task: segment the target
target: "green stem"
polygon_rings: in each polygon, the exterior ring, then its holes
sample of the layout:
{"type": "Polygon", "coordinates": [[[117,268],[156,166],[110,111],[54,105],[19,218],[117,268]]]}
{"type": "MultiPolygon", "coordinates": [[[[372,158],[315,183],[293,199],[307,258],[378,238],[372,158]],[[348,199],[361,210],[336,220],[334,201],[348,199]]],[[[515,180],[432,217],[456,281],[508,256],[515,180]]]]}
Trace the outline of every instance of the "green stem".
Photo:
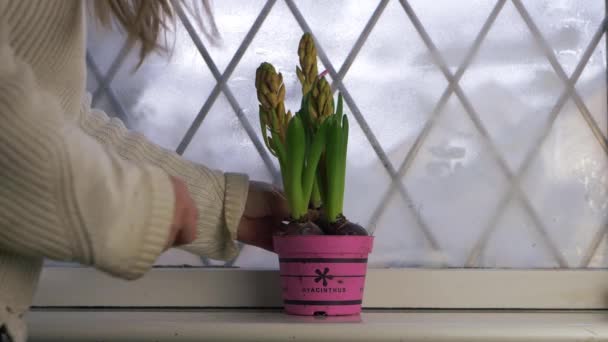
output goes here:
{"type": "Polygon", "coordinates": [[[309,197],[305,197],[302,185],[302,179],[304,167],[306,151],[306,141],[304,129],[301,119],[297,116],[292,118],[287,131],[286,176],[286,186],[285,190],[290,207],[293,219],[300,220],[307,214],[308,210],[309,197]]]}
{"type": "Polygon", "coordinates": [[[300,111],[297,113],[301,118],[304,125],[307,130],[312,130],[314,125],[310,117],[309,109],[310,97],[310,93],[306,93],[308,94],[304,94],[302,98],[301,103],[300,111]]]}
{"type": "Polygon", "coordinates": [[[340,168],[341,135],[342,131],[340,125],[335,116],[333,116],[327,119],[329,122],[326,153],[326,164],[327,186],[327,202],[324,203],[326,209],[327,217],[330,222],[335,222],[341,213],[341,209],[339,206],[339,194],[340,190],[339,186],[340,168]]]}
{"type": "Polygon", "coordinates": [[[279,135],[275,132],[271,132],[272,137],[269,141],[271,148],[276,153],[274,153],[278,160],[280,168],[283,185],[284,190],[287,191],[288,183],[286,176],[287,172],[287,165],[285,147],[281,141],[279,135]]]}
{"type": "Polygon", "coordinates": [[[326,158],[326,153],[327,152],[323,153],[319,162],[315,184],[317,185],[319,192],[321,200],[322,205],[328,203],[327,191],[328,187],[327,175],[326,158]]]}
{"type": "Polygon", "coordinates": [[[338,184],[338,195],[337,193],[338,201],[338,207],[340,211],[340,214],[343,214],[344,197],[345,187],[346,165],[347,155],[347,151],[349,128],[349,123],[346,115],[342,115],[342,120],[340,148],[339,165],[339,175],[337,180],[338,184]]]}
{"type": "Polygon", "coordinates": [[[317,167],[326,143],[326,125],[322,125],[312,139],[312,143],[308,153],[302,181],[303,195],[309,201],[311,197],[316,174],[317,167]]]}
{"type": "Polygon", "coordinates": [[[283,145],[279,136],[276,132],[271,132],[272,138],[270,141],[272,144],[273,149],[275,150],[276,156],[279,161],[282,170],[283,170],[286,159],[286,154],[284,145],[283,145]]]}

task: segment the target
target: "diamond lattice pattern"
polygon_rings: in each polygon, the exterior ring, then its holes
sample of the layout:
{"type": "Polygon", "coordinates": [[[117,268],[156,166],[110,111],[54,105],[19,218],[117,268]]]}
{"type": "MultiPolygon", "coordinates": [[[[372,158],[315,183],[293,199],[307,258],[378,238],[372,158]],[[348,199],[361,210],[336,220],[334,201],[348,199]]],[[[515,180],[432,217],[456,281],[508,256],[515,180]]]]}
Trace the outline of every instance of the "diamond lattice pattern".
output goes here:
{"type": "MultiPolygon", "coordinates": [[[[328,70],[333,89],[342,93],[353,124],[348,163],[346,214],[375,232],[376,244],[370,262],[375,267],[449,267],[566,268],[607,267],[606,236],[608,229],[608,166],[606,72],[606,9],[601,1],[500,1],[471,2],[407,0],[241,1],[215,1],[213,10],[223,38],[218,43],[207,39],[197,21],[181,11],[174,36],[168,36],[174,49],[170,57],[152,56],[135,72],[136,55],[128,50],[121,35],[90,28],[87,60],[93,104],[124,120],[132,129],[142,132],[154,142],[208,167],[249,173],[255,179],[280,184],[277,162],[269,155],[260,139],[253,79],[256,67],[263,61],[273,62],[282,72],[288,89],[287,102],[291,109],[299,103],[295,73],[297,43],[303,31],[312,31],[318,45],[320,69],[328,70]]],[[[276,256],[249,246],[241,246],[240,257],[227,263],[204,259],[173,250],[162,256],[158,263],[277,268],[276,256]]]]}

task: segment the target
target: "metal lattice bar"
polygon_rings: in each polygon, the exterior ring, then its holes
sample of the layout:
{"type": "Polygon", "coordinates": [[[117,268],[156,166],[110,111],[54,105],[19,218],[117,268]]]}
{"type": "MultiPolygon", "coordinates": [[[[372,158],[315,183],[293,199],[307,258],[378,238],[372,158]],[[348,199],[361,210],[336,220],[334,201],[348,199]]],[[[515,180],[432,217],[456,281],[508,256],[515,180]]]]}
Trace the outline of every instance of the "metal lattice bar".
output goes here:
{"type": "MultiPolygon", "coordinates": [[[[116,95],[108,83],[107,87],[101,88],[105,93],[115,113],[121,121],[123,121],[128,127],[128,116],[126,111],[118,99],[116,95]]],[[[86,53],[86,59],[88,67],[91,72],[96,79],[98,83],[98,91],[100,88],[100,84],[104,79],[99,68],[92,57],[88,50],[86,53]]]]}
{"type": "MultiPolygon", "coordinates": [[[[608,156],[608,141],[604,136],[592,115],[576,89],[575,85],[589,61],[593,53],[600,41],[602,36],[608,27],[608,18],[605,17],[600,26],[594,35],[588,47],[582,56],[579,64],[569,80],[550,47],[532,20],[529,14],[523,5],[519,0],[513,0],[516,7],[529,28],[534,34],[535,38],[542,48],[555,71],[566,84],[566,89],[564,93],[566,99],[569,97],[573,99],[580,113],[592,132],[598,143],[603,150],[606,156],[608,156]]],[[[588,249],[581,261],[581,267],[588,266],[596,252],[603,236],[608,230],[608,224],[605,224],[593,238],[588,249]]],[[[522,167],[521,174],[525,173],[531,161],[527,161],[522,167]]],[[[556,110],[555,116],[551,115],[551,124],[554,122],[556,117],[562,108],[556,110]]],[[[562,103],[558,100],[559,107],[564,107],[566,100],[562,103]]],[[[537,145],[539,150],[546,136],[543,136],[543,140],[537,145]]]]}
{"type": "MultiPolygon", "coordinates": [[[[602,239],[608,234],[608,218],[603,226],[592,240],[592,244],[583,258],[580,267],[589,267],[598,249],[602,239]]],[[[604,51],[605,59],[605,67],[608,71],[608,29],[607,25],[604,25],[605,39],[604,51]]],[[[608,72],[605,73],[606,79],[606,85],[607,92],[606,100],[608,109],[608,72]]],[[[604,14],[605,18],[608,18],[608,0],[605,0],[605,9],[604,14]]],[[[606,130],[608,136],[608,110],[606,116],[606,130]]]]}
{"type": "MultiPolygon", "coordinates": [[[[516,175],[518,179],[523,176],[540,150],[540,148],[551,132],[551,128],[557,116],[565,104],[568,98],[576,96],[575,91],[575,85],[587,64],[601,37],[605,28],[606,19],[605,19],[582,56],[571,78],[566,78],[566,86],[564,91],[553,108],[538,140],[532,145],[532,149],[526,156],[516,175]]],[[[481,237],[475,247],[470,254],[468,262],[473,263],[479,256],[491,234],[498,219],[506,205],[511,199],[513,193],[509,192],[506,196],[501,199],[500,204],[498,208],[500,209],[491,220],[492,223],[484,230],[481,237]]],[[[531,28],[534,36],[537,43],[545,46],[543,49],[547,55],[553,55],[552,51],[548,49],[548,45],[538,30],[531,28]]],[[[552,63],[557,73],[565,74],[555,59],[553,60],[556,64],[552,63]]],[[[517,4],[521,14],[525,10],[521,4],[517,4]]]]}
{"type": "Polygon", "coordinates": [[[126,40],[120,49],[118,54],[108,69],[105,76],[99,81],[97,89],[92,96],[92,106],[95,106],[98,102],[104,91],[108,89],[115,76],[129,54],[130,50],[130,46],[126,40]]]}
{"type": "MultiPolygon", "coordinates": [[[[380,17],[388,4],[389,0],[382,0],[378,5],[371,17],[365,26],[362,32],[340,68],[338,74],[339,79],[343,80],[346,74],[352,65],[355,59],[363,46],[367,40],[371,32],[377,23],[380,17]]],[[[332,81],[332,91],[335,92],[336,88],[332,81]]]]}
{"type": "MultiPolygon", "coordinates": [[[[603,227],[594,238],[592,241],[592,244],[587,255],[583,259],[580,267],[589,267],[595,254],[596,254],[602,239],[608,234],[608,218],[603,227]]],[[[608,71],[608,26],[604,24],[605,40],[605,54],[605,67],[608,71]]],[[[608,18],[608,0],[605,0],[605,10],[604,12],[605,18],[608,18]]],[[[607,94],[608,96],[608,72],[605,73],[606,79],[606,84],[607,94]]],[[[606,114],[606,130],[608,136],[608,111],[606,114]]],[[[607,107],[608,109],[608,97],[606,95],[607,107]]]]}
{"type": "Polygon", "coordinates": [[[263,23],[267,17],[276,0],[269,0],[265,5],[233,57],[222,75],[219,70],[211,58],[206,48],[200,39],[189,20],[181,8],[177,6],[178,14],[184,26],[216,79],[217,83],[212,91],[212,95],[207,100],[179,145],[177,149],[178,153],[183,153],[191,141],[194,135],[215,101],[219,95],[219,91],[223,92],[231,106],[235,112],[240,122],[266,165],[269,172],[277,182],[280,180],[279,174],[266,150],[264,145],[260,140],[254,130],[227,84],[228,80],[232,74],[263,23]]]}
{"type": "MultiPolygon", "coordinates": [[[[552,255],[562,267],[568,267],[567,262],[556,245],[553,241],[544,224],[540,219],[525,195],[520,189],[518,180],[508,166],[494,142],[491,136],[483,124],[478,114],[475,110],[457,82],[454,82],[455,86],[454,91],[477,130],[487,142],[491,154],[511,184],[521,201],[524,209],[533,221],[535,225],[534,227],[543,238],[543,241],[547,246],[552,255]]],[[[439,68],[449,82],[453,82],[453,76],[443,58],[409,4],[406,0],[400,1],[410,20],[433,55],[437,63],[439,68]]]]}
{"type": "MultiPolygon", "coordinates": [[[[319,57],[329,72],[336,86],[340,91],[345,101],[351,110],[360,127],[385,168],[391,179],[395,179],[396,175],[396,171],[394,167],[364,118],[361,112],[343,83],[343,81],[339,76],[328,57],[325,53],[323,47],[316,41],[317,52],[319,57]]],[[[443,259],[445,257],[436,238],[428,225],[417,211],[413,209],[413,202],[410,195],[403,185],[399,182],[398,190],[407,205],[407,209],[411,212],[424,236],[429,243],[432,249],[441,254],[443,259]]],[[[294,17],[302,29],[307,32],[313,33],[297,7],[292,0],[285,0],[294,17]]],[[[373,232],[374,228],[369,228],[373,232]]],[[[445,259],[441,262],[445,264],[445,259]]]]}
{"type": "MultiPolygon", "coordinates": [[[[602,240],[608,233],[608,218],[600,229],[596,233],[592,239],[591,243],[586,252],[581,260],[579,267],[589,267],[591,262],[593,258],[597,252],[602,240]]],[[[595,44],[599,44],[600,39],[602,34],[608,32],[608,16],[604,20],[603,27],[600,29],[604,32],[595,33],[600,37],[594,37],[593,41],[598,40],[595,44]]],[[[606,43],[608,44],[608,39],[606,39],[606,43]]],[[[608,11],[608,6],[606,10],[608,11]]],[[[605,74],[608,76],[608,73],[605,74]]],[[[608,57],[608,53],[606,56],[608,57]]],[[[608,101],[608,95],[607,98],[608,101]]]]}
{"type": "MultiPolygon", "coordinates": [[[[507,0],[500,0],[494,7],[475,39],[471,47],[465,56],[462,63],[458,68],[454,76],[453,82],[448,81],[448,85],[441,96],[437,104],[432,111],[430,117],[425,123],[421,131],[416,138],[413,145],[407,153],[405,158],[399,167],[397,179],[399,183],[409,170],[423,143],[427,138],[448,101],[455,88],[455,82],[458,82],[470,64],[477,53],[482,43],[504,5],[507,0]]],[[[391,184],[374,211],[371,219],[372,225],[375,225],[384,211],[387,204],[394,194],[395,190],[394,184],[391,184]]]]}
{"type": "Polygon", "coordinates": [[[512,0],[515,6],[537,42],[542,49],[547,58],[560,79],[562,80],[570,92],[570,96],[574,101],[584,119],[591,130],[594,136],[606,154],[608,154],[608,142],[601,131],[601,130],[574,86],[574,84],[570,83],[568,77],[558,61],[554,53],[536,25],[520,0],[512,0]]]}
{"type": "MultiPolygon", "coordinates": [[[[601,25],[595,33],[571,76],[567,76],[554,53],[520,0],[511,0],[558,77],[564,83],[565,88],[552,108],[538,136],[525,156],[521,165],[515,172],[511,170],[459,83],[481,46],[494,22],[504,7],[506,0],[498,0],[457,70],[453,75],[445,61],[407,0],[399,0],[402,7],[430,53],[436,64],[446,79],[448,84],[398,169],[396,170],[343,82],[345,77],[387,6],[389,0],[381,0],[337,72],[317,40],[318,55],[333,79],[332,89],[340,91],[368,141],[391,179],[390,185],[372,214],[369,225],[373,229],[383,214],[389,202],[396,193],[401,196],[432,249],[440,253],[443,259],[442,263],[447,266],[447,261],[431,228],[425,221],[421,213],[414,209],[413,200],[402,180],[408,173],[420,150],[445,108],[451,96],[455,94],[463,106],[467,115],[477,130],[485,140],[492,157],[509,182],[509,186],[499,201],[495,211],[484,227],[480,236],[469,253],[466,263],[467,268],[478,266],[481,255],[511,201],[518,201],[534,223],[533,227],[540,236],[551,254],[561,267],[568,267],[567,262],[554,242],[545,226],[520,186],[520,180],[524,177],[532,163],[537,157],[544,142],[550,134],[553,125],[568,100],[572,99],[595,139],[608,157],[608,141],[578,92],[575,86],[608,26],[608,0],[605,6],[606,15],[601,25]]],[[[177,153],[183,154],[221,93],[225,95],[236,116],[276,182],[280,182],[280,175],[265,148],[228,85],[228,81],[275,4],[277,0],[268,0],[260,12],[224,71],[220,72],[200,37],[180,6],[176,6],[177,14],[197,49],[217,82],[178,146],[177,153]]],[[[105,95],[116,115],[128,125],[128,114],[110,85],[129,54],[129,46],[125,42],[105,74],[101,72],[88,50],[86,56],[88,67],[98,84],[93,94],[93,106],[105,95]]],[[[593,237],[580,263],[581,267],[589,266],[603,239],[608,233],[608,221],[600,227],[593,237]]],[[[312,31],[293,0],[284,0],[300,27],[305,31],[312,31]]],[[[224,264],[230,267],[236,262],[236,258],[224,264]]],[[[209,261],[203,258],[203,263],[209,266],[209,261]]],[[[606,83],[608,88],[608,73],[606,73],[606,83]]],[[[606,49],[608,52],[608,39],[606,39],[606,49]]],[[[239,243],[239,251],[244,246],[239,243]]]]}
{"type": "Polygon", "coordinates": [[[583,268],[584,267],[589,267],[593,258],[597,253],[602,240],[608,233],[608,222],[605,222],[602,227],[598,230],[592,239],[591,243],[580,262],[579,267],[583,268]]]}
{"type": "MultiPolygon", "coordinates": [[[[520,167],[516,173],[521,176],[526,173],[532,162],[538,153],[542,145],[551,132],[551,129],[557,117],[570,97],[571,96],[570,87],[566,87],[552,108],[548,117],[541,131],[542,133],[534,142],[531,149],[526,155],[520,167]]],[[[568,82],[573,85],[578,81],[582,73],[600,40],[608,22],[606,18],[594,35],[590,43],[586,49],[568,82]]],[[[472,263],[474,258],[478,257],[486,242],[492,232],[491,230],[484,230],[481,237],[469,257],[469,262],[472,263]]],[[[503,207],[510,199],[510,194],[508,194],[501,199],[499,207],[503,207]]],[[[500,214],[498,211],[495,216],[491,220],[491,222],[497,220],[500,214]]],[[[488,229],[493,226],[488,225],[488,229]]]]}

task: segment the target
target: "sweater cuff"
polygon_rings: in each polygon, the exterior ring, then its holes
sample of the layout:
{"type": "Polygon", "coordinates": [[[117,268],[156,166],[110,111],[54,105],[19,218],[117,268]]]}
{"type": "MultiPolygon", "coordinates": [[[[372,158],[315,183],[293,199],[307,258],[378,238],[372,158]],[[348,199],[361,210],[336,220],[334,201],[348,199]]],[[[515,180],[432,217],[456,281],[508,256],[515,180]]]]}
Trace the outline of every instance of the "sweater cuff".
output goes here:
{"type": "Polygon", "coordinates": [[[143,227],[142,235],[142,240],[128,268],[123,276],[127,279],[135,279],[141,276],[151,268],[156,260],[164,250],[168,241],[170,230],[174,215],[175,199],[174,190],[172,184],[168,175],[160,169],[151,167],[146,171],[150,172],[151,186],[149,215],[143,227]]]}
{"type": "Polygon", "coordinates": [[[226,179],[226,183],[224,205],[224,213],[225,223],[232,240],[237,240],[237,232],[245,207],[248,195],[249,181],[247,176],[240,174],[228,173],[225,175],[226,179]]]}
{"type": "Polygon", "coordinates": [[[196,186],[191,187],[193,197],[198,206],[199,214],[198,236],[193,243],[179,248],[192,253],[218,260],[230,260],[238,256],[238,249],[235,242],[240,221],[244,211],[248,193],[248,177],[244,175],[227,173],[218,178],[223,180],[223,193],[218,193],[217,197],[196,190],[196,186]]]}

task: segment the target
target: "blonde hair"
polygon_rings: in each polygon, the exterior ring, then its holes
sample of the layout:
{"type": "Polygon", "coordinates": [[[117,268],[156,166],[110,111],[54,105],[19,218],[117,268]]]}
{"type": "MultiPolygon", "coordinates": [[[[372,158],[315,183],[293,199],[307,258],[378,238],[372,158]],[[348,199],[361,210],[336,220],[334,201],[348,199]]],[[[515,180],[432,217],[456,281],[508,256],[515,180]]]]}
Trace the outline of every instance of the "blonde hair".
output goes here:
{"type": "Polygon", "coordinates": [[[178,6],[188,11],[194,18],[203,33],[212,43],[216,43],[219,38],[219,33],[214,19],[209,0],[194,0],[189,4],[183,0],[94,0],[94,10],[96,18],[105,27],[112,28],[115,23],[126,33],[128,42],[131,46],[139,45],[139,67],[151,52],[168,52],[166,33],[175,25],[176,8],[173,6],[178,6]],[[203,13],[207,20],[202,19],[201,13],[203,13]],[[203,10],[199,9],[202,3],[203,10]],[[160,40],[161,34],[164,39],[160,40]]]}

